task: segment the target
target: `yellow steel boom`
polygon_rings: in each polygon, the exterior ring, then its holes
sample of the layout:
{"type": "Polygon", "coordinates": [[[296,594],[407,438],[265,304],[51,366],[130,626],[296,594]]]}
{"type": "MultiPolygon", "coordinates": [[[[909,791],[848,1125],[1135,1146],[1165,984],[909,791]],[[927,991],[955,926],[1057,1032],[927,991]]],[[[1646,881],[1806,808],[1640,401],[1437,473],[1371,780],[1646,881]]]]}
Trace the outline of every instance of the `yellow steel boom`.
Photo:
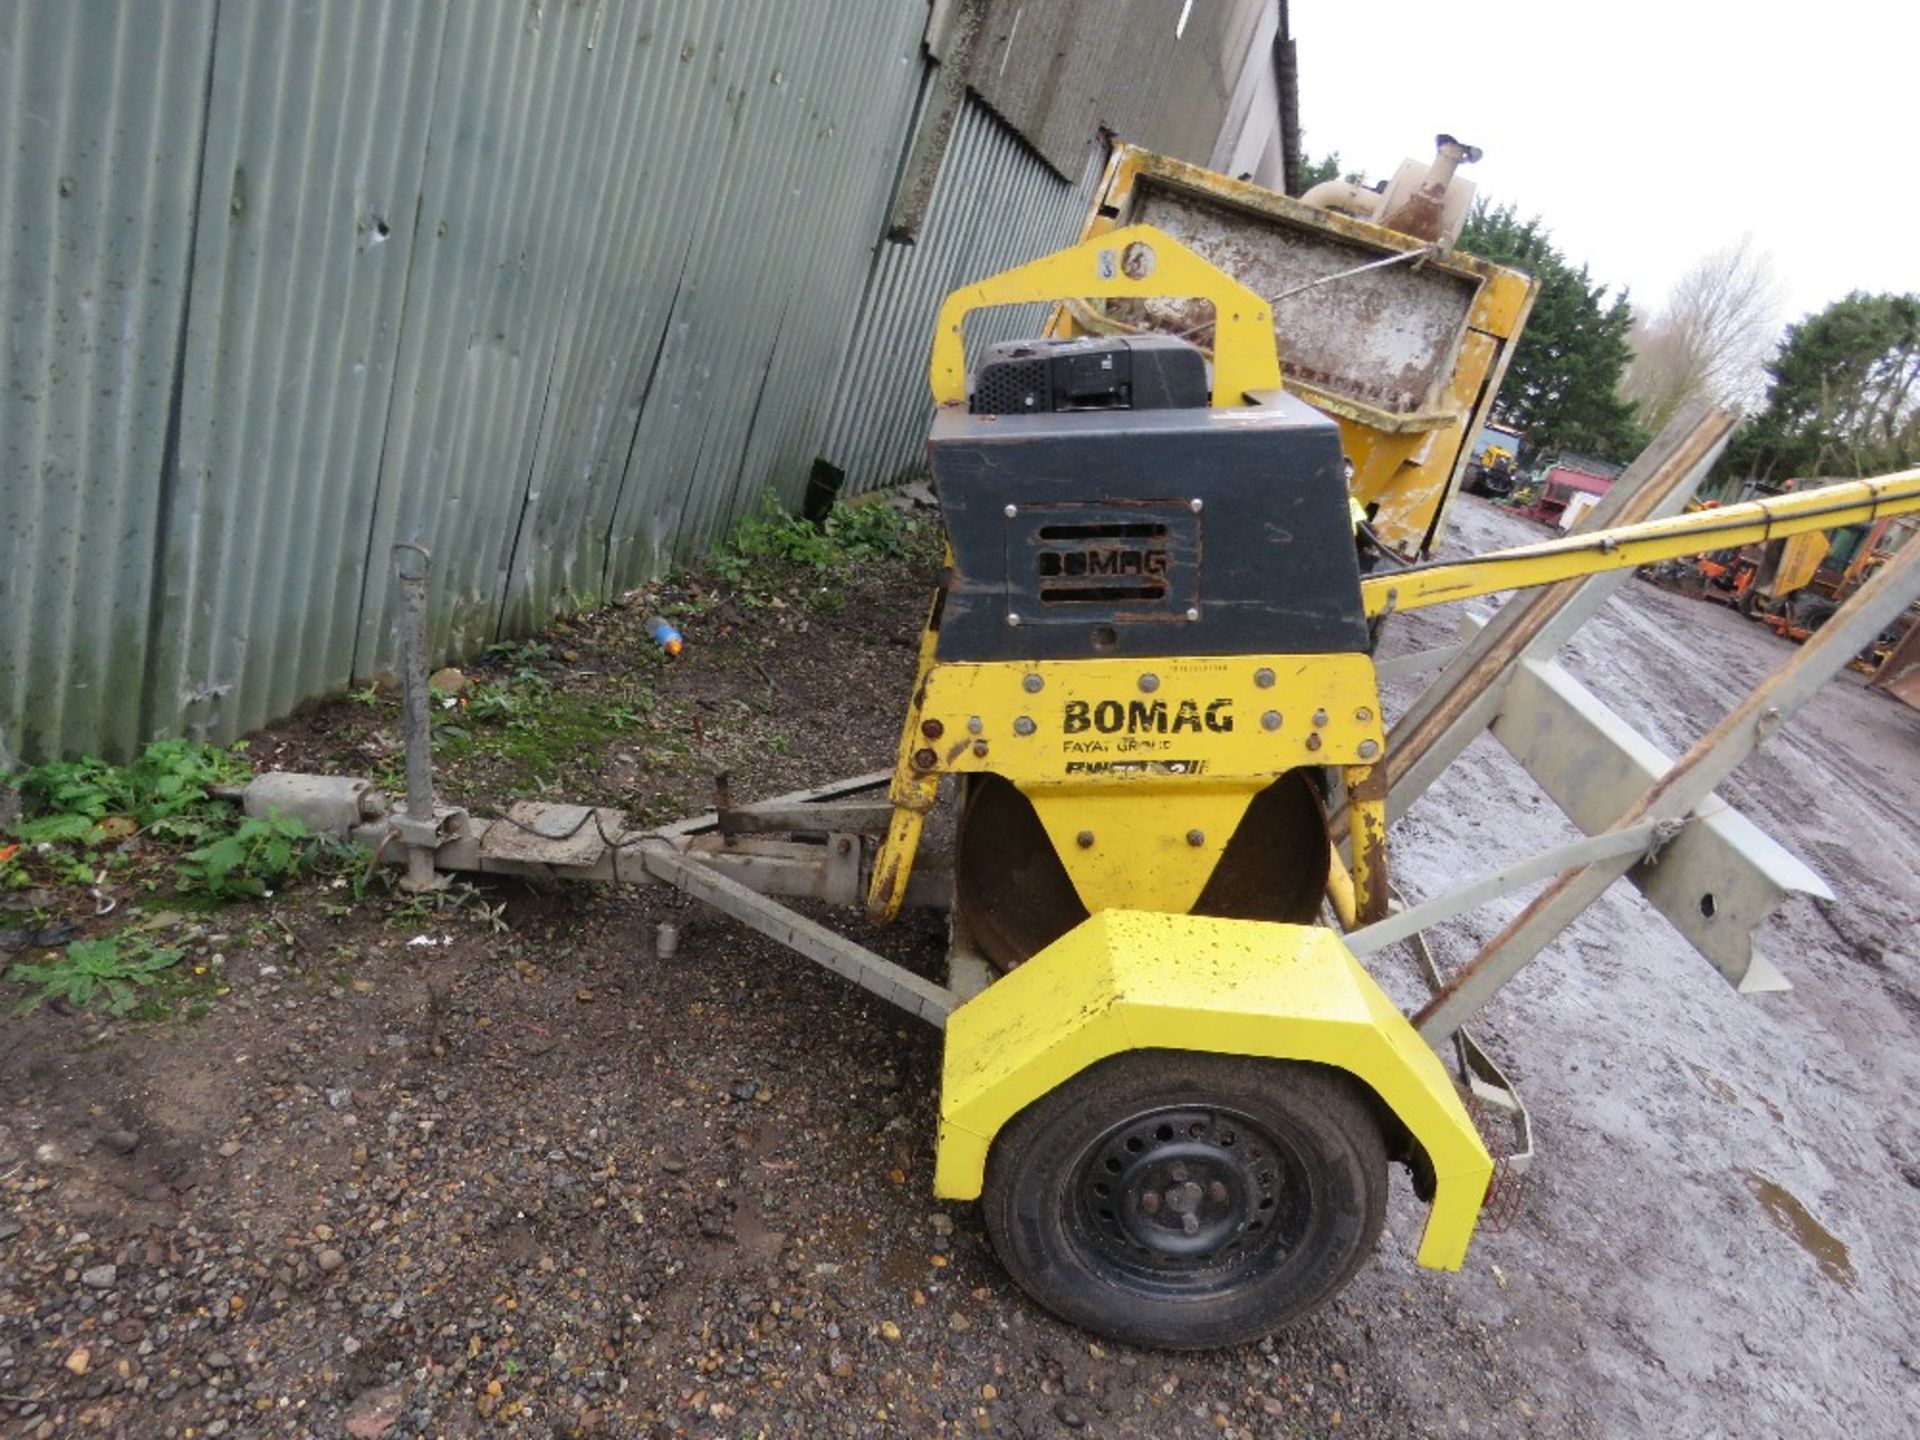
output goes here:
{"type": "Polygon", "coordinates": [[[1503,591],[1535,587],[1582,576],[1815,531],[1824,531],[1920,511],[1920,469],[1883,477],[1840,484],[1496,552],[1459,561],[1428,564],[1370,577],[1363,582],[1364,605],[1369,616],[1463,600],[1503,591]]]}

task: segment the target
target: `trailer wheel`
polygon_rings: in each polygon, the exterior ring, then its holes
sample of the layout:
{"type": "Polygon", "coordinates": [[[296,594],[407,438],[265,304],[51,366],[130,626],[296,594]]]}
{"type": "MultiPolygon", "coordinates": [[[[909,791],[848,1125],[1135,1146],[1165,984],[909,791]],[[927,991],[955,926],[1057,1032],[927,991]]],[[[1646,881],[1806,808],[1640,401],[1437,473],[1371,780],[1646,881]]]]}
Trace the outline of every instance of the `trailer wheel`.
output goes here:
{"type": "Polygon", "coordinates": [[[1317,1308],[1341,1288],[1375,1247],[1384,1218],[1387,1152],[1370,1096],[1350,1076],[1318,1066],[1194,1052],[1133,1051],[1096,1064],[1028,1107],[1002,1129],[989,1156],[983,1202],[985,1223],[1006,1269],[1039,1304],[1082,1328],[1128,1343],[1157,1348],[1196,1349],[1247,1343],[1317,1308]]]}

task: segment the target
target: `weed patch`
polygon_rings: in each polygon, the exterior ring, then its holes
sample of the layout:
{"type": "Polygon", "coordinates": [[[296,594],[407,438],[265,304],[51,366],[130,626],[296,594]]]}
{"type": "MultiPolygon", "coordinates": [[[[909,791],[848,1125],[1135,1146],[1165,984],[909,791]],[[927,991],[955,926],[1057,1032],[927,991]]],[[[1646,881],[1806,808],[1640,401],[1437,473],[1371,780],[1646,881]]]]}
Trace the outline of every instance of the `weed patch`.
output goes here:
{"type": "Polygon", "coordinates": [[[138,898],[166,891],[184,912],[263,896],[305,874],[364,866],[364,852],[312,832],[288,816],[248,817],[215,790],[250,780],[253,772],[236,750],[169,739],[149,745],[132,764],[117,767],[92,757],[37,766],[16,777],[24,808],[10,842],[0,843],[0,889],[13,949],[43,948],[51,957],[8,967],[3,978],[32,987],[25,1009],[56,999],[76,1009],[95,1008],[113,1016],[163,1017],[195,985],[174,970],[182,954],[147,937],[138,898]],[[133,926],[100,933],[131,918],[133,926]]]}
{"type": "Polygon", "coordinates": [[[786,512],[771,494],[739,521],[729,542],[712,560],[713,572],[736,588],[738,600],[751,609],[773,604],[779,590],[797,580],[823,585],[824,610],[835,612],[838,586],[861,567],[908,557],[933,528],[891,504],[835,505],[820,525],[786,512]]]}
{"type": "Polygon", "coordinates": [[[48,962],[15,964],[6,971],[6,979],[35,987],[15,1008],[15,1014],[26,1014],[46,1002],[58,1000],[78,1010],[96,1005],[112,1016],[125,1016],[140,1003],[143,991],[152,987],[183,958],[183,950],[154,947],[144,938],[116,934],[97,939],[74,940],[48,962]]]}
{"type": "Polygon", "coordinates": [[[207,894],[224,899],[257,898],[294,877],[320,867],[323,862],[339,855],[342,847],[328,837],[317,835],[298,819],[276,815],[267,818],[247,817],[230,833],[188,852],[177,868],[183,888],[204,890],[207,894]]]}
{"type": "Polygon", "coordinates": [[[231,807],[210,795],[213,786],[247,780],[253,772],[234,752],[178,739],[151,743],[130,766],[116,767],[92,757],[43,765],[24,772],[18,784],[29,815],[14,828],[22,844],[73,843],[90,848],[146,830],[162,839],[196,840],[231,807]]]}

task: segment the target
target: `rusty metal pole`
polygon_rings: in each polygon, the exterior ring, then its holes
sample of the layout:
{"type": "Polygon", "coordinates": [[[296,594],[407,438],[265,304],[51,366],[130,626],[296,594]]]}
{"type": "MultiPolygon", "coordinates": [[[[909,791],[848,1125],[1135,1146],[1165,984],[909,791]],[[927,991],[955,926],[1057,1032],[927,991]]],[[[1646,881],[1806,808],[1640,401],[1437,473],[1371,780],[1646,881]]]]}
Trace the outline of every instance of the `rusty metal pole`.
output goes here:
{"type": "Polygon", "coordinates": [[[434,829],[435,805],[426,627],[430,553],[417,543],[401,542],[391,550],[401,602],[398,623],[402,674],[404,735],[406,752],[406,817],[409,823],[407,874],[404,883],[408,889],[434,888],[441,882],[435,870],[434,847],[420,843],[419,835],[434,829]]]}
{"type": "Polygon", "coordinates": [[[1297,198],[1303,193],[1302,174],[1303,161],[1299,115],[1298,68],[1296,44],[1291,34],[1287,0],[1279,0],[1277,30],[1274,43],[1274,57],[1279,106],[1279,123],[1282,157],[1282,189],[1285,194],[1297,198]]]}

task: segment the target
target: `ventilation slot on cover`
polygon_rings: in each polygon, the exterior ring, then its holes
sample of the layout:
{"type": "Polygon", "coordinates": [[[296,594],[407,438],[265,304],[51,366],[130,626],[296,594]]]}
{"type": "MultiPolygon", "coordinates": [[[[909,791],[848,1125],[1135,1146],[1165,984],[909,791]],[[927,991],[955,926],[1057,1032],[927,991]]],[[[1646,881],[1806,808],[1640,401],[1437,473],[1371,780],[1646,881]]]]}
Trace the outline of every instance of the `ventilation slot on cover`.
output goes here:
{"type": "Polygon", "coordinates": [[[1133,585],[1063,586],[1042,585],[1039,597],[1044,604],[1077,603],[1081,604],[1152,603],[1163,600],[1166,594],[1166,584],[1161,581],[1148,581],[1133,585]]]}
{"type": "Polygon", "coordinates": [[[1043,525],[1038,530],[1039,539],[1045,541],[1133,538],[1161,539],[1167,534],[1167,527],[1162,524],[1142,522],[1114,523],[1043,525]]]}

